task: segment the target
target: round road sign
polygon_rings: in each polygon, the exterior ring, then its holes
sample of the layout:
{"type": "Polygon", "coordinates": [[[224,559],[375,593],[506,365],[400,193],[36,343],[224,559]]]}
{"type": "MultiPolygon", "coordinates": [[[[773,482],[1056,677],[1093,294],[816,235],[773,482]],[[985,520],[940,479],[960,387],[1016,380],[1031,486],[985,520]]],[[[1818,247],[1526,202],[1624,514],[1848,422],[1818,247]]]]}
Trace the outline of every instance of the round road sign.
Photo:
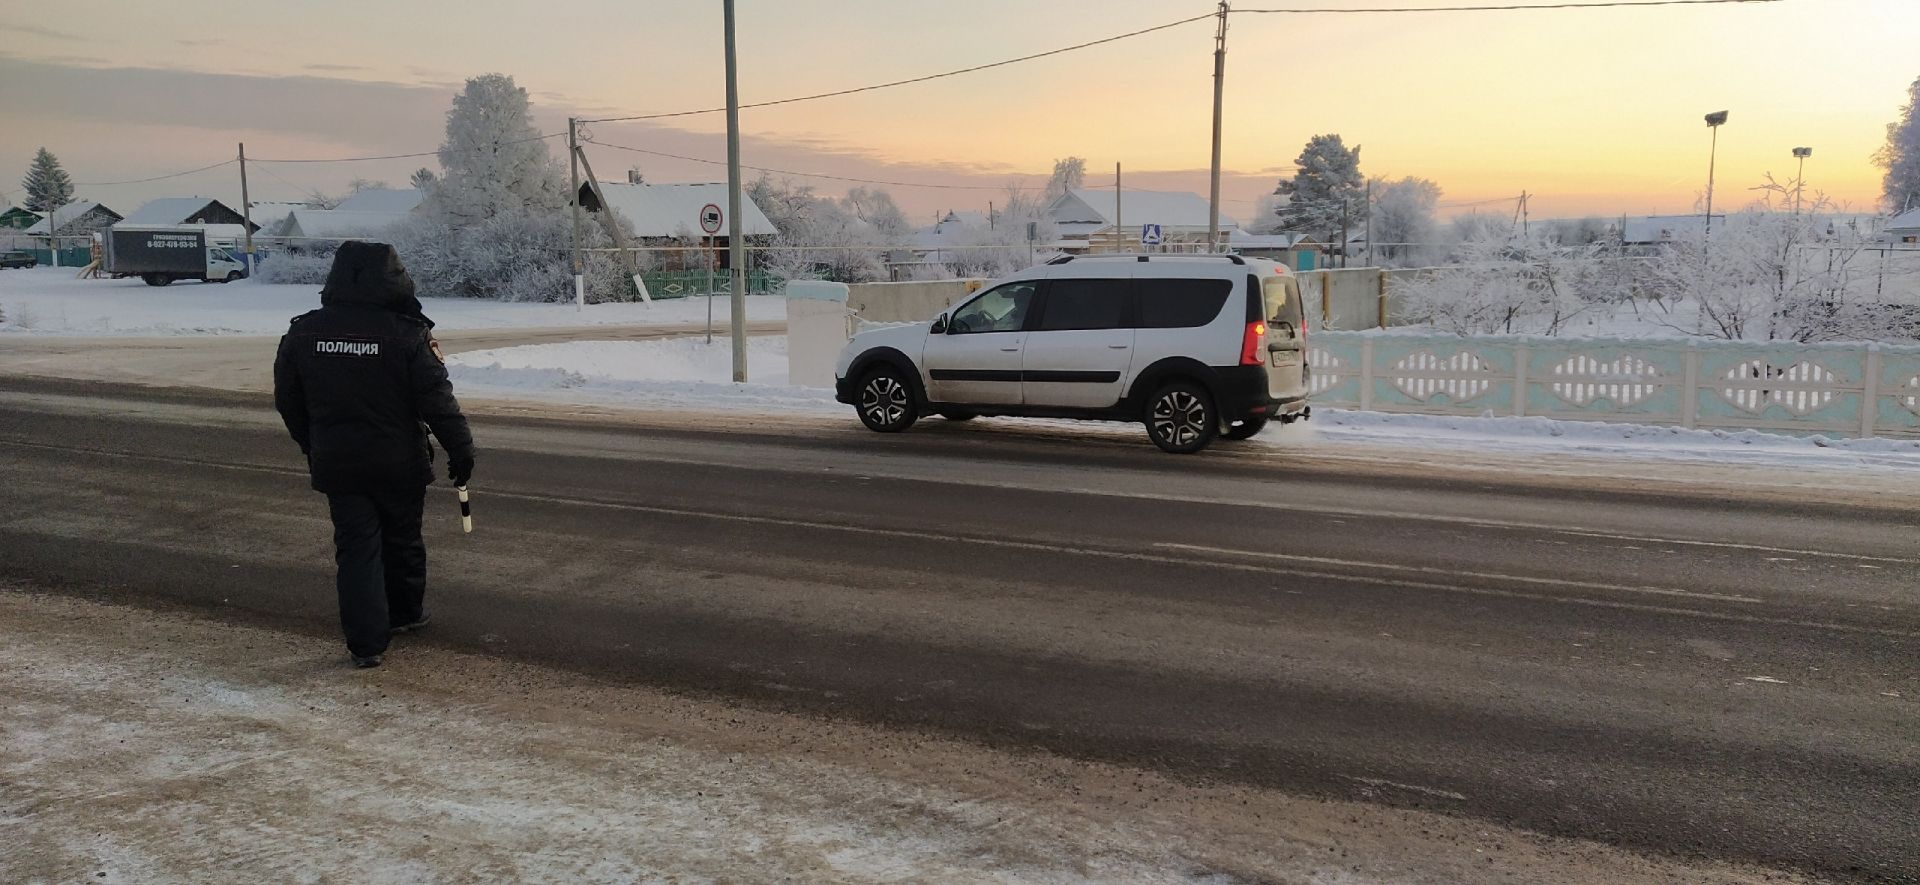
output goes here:
{"type": "Polygon", "coordinates": [[[709,235],[718,233],[722,227],[724,216],[720,207],[715,204],[708,203],[700,211],[700,224],[703,231],[709,235]]]}

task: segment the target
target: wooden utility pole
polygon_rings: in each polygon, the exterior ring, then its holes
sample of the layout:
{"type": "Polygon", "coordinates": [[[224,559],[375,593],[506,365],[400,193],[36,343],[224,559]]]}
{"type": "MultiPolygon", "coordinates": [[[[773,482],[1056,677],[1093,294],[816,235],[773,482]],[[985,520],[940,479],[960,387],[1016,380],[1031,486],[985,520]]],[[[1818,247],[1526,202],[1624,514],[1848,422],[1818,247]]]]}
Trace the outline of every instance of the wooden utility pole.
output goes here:
{"type": "Polygon", "coordinates": [[[735,0],[723,0],[728,165],[729,264],[731,287],[731,331],[733,380],[738,383],[747,382],[746,335],[745,323],[747,278],[742,215],[739,113],[735,35],[735,0]]]}
{"type": "Polygon", "coordinates": [[[579,152],[577,136],[578,118],[568,118],[568,147],[571,185],[569,195],[572,223],[572,252],[571,259],[577,311],[584,311],[584,267],[581,254],[582,224],[579,192],[580,188],[579,173],[579,152]]]}
{"type": "Polygon", "coordinates": [[[1208,252],[1219,252],[1219,210],[1221,181],[1223,92],[1226,46],[1226,36],[1230,9],[1228,0],[1219,0],[1214,73],[1214,83],[1208,241],[1208,252]]]}
{"type": "Polygon", "coordinates": [[[244,249],[247,272],[250,277],[255,271],[255,249],[253,237],[253,227],[250,215],[250,198],[247,173],[247,163],[243,141],[238,146],[238,159],[242,192],[244,249]]]}

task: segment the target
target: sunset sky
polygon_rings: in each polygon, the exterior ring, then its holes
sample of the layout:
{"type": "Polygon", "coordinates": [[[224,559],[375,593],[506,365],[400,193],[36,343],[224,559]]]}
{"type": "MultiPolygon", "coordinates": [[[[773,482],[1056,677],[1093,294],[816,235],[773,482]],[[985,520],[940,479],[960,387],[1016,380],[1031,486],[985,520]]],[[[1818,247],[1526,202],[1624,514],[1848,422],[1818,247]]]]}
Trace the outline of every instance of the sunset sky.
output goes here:
{"type": "MultiPolygon", "coordinates": [[[[1808,183],[1858,211],[1874,208],[1880,171],[1869,162],[1920,70],[1920,0],[1788,0],[1724,6],[1370,15],[1235,15],[1230,33],[1225,131],[1226,213],[1245,220],[1313,133],[1336,132],[1364,147],[1361,168],[1372,176],[1434,178],[1451,206],[1531,192],[1534,217],[1691,212],[1707,175],[1709,110],[1732,112],[1720,136],[1717,205],[1738,206],[1766,173],[1792,175],[1791,147],[1813,146],[1808,183]]],[[[425,151],[438,146],[447,102],[464,77],[495,71],[511,74],[532,94],[543,132],[562,131],[565,117],[667,112],[716,106],[724,99],[720,4],[585,0],[541,5],[490,0],[297,4],[68,0],[52,7],[12,4],[0,35],[0,202],[20,202],[19,181],[36,146],[54,149],[78,182],[109,182],[174,172],[225,160],[243,139],[255,158],[318,158],[425,151]]],[[[1130,186],[1206,191],[1212,23],[1198,23],[1010,67],[872,93],[742,113],[746,163],[789,170],[974,189],[889,188],[918,219],[948,208],[984,208],[1009,182],[1040,184],[1056,156],[1081,155],[1102,182],[1121,161],[1130,186]]],[[[1092,40],[1210,12],[1204,0],[873,2],[869,0],[738,0],[742,101],[767,100],[943,71],[1092,40]]],[[[400,182],[430,158],[362,163],[254,164],[253,199],[299,199],[304,191],[338,191],[354,176],[400,182]]],[[[598,141],[724,161],[724,116],[713,114],[638,124],[594,124],[598,141]]],[[[238,201],[238,177],[230,167],[164,182],[80,188],[124,212],[151,196],[200,194],[238,201]]],[[[723,167],[589,148],[602,179],[638,163],[653,181],[723,181],[723,167]]],[[[1239,8],[1369,6],[1382,0],[1240,0],[1239,8]]],[[[1458,6],[1469,0],[1406,0],[1387,5],[1458,6]]],[[[845,182],[810,180],[826,193],[844,191],[845,182]]]]}

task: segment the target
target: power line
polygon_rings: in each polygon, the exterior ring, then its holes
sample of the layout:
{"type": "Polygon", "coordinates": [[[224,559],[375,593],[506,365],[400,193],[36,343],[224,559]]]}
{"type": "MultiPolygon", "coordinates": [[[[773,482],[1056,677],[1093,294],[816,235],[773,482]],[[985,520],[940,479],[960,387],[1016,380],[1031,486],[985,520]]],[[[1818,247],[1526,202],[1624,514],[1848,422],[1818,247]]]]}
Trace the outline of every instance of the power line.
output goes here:
{"type": "MultiPolygon", "coordinates": [[[[817,178],[856,183],[905,187],[954,190],[1006,191],[1010,188],[1016,190],[1035,190],[1040,188],[1016,185],[1006,186],[937,184],[880,180],[787,170],[743,164],[743,168],[766,173],[808,178],[817,178]]],[[[647,155],[699,163],[724,166],[726,162],[644,149],[586,139],[584,144],[647,155]]]]}
{"type": "MultiPolygon", "coordinates": [[[[248,158],[251,163],[287,163],[310,164],[387,160],[437,156],[441,153],[440,149],[420,152],[387,155],[332,158],[300,158],[296,159],[248,158]]],[[[565,132],[558,132],[496,143],[493,147],[498,147],[556,138],[564,136],[565,132]]],[[[477,153],[487,148],[474,148],[454,153],[477,153]]]]}
{"type": "MultiPolygon", "coordinates": [[[[1088,48],[1169,29],[1194,22],[1216,18],[1214,13],[1209,13],[1109,37],[1014,58],[905,79],[834,91],[740,105],[741,109],[760,108],[868,92],[924,82],[1016,64],[1088,48]]],[[[581,122],[620,122],[658,119],[723,112],[724,107],[683,111],[585,120],[581,122]]]]}
{"type": "Polygon", "coordinates": [[[1436,7],[1316,8],[1238,8],[1230,11],[1235,14],[1297,14],[1301,15],[1328,14],[1413,13],[1545,10],[1702,5],[1716,5],[1783,2],[1781,0],[1597,0],[1597,2],[1567,2],[1436,7]]]}
{"type": "Polygon", "coordinates": [[[230,159],[224,161],[190,170],[145,178],[131,180],[104,182],[74,182],[74,187],[102,187],[144,183],[181,177],[207,171],[236,163],[238,159],[230,159]]]}

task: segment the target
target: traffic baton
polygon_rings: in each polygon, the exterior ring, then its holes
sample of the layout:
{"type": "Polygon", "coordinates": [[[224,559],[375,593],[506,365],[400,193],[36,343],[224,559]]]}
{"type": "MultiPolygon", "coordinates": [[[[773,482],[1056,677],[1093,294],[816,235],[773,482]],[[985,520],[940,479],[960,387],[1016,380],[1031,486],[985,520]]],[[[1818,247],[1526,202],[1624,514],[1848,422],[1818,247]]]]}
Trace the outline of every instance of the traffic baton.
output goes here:
{"type": "Polygon", "coordinates": [[[470,501],[468,490],[466,486],[456,486],[460,508],[463,532],[470,534],[473,530],[470,501]]]}

